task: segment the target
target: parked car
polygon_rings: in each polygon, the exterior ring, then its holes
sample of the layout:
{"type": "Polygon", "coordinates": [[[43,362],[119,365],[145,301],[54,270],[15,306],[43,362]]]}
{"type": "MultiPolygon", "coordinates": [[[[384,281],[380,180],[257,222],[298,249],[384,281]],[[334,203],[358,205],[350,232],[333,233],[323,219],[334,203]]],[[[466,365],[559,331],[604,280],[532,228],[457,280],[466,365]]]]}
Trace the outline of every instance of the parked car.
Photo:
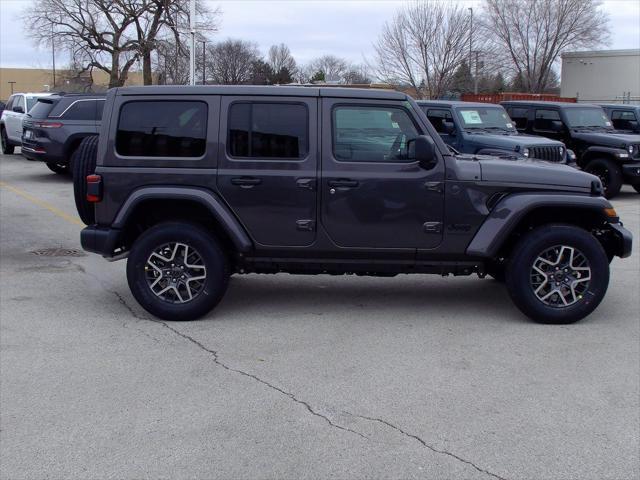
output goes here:
{"type": "Polygon", "coordinates": [[[4,110],[0,118],[0,140],[3,154],[13,154],[15,146],[21,146],[22,128],[22,121],[25,115],[35,104],[39,98],[45,97],[51,95],[50,93],[18,93],[11,95],[4,110]]]}
{"type": "Polygon", "coordinates": [[[602,180],[606,198],[613,198],[618,194],[623,183],[631,184],[635,190],[640,192],[640,135],[620,133],[614,129],[610,120],[600,106],[588,104],[551,102],[509,101],[502,103],[519,131],[546,136],[563,142],[576,153],[578,166],[588,172],[598,176],[602,180]]]}
{"type": "Polygon", "coordinates": [[[43,161],[53,171],[60,174],[70,172],[70,162],[82,139],[88,136],[97,135],[101,124],[102,112],[105,100],[105,95],[93,95],[65,94],[40,98],[37,103],[23,119],[22,152],[27,159],[43,161]]]}
{"type": "Polygon", "coordinates": [[[459,152],[483,155],[491,155],[507,158],[528,158],[544,160],[560,163],[575,163],[575,156],[560,142],[543,137],[519,134],[503,106],[490,104],[440,100],[438,101],[421,101],[417,102],[426,114],[429,120],[445,142],[459,152]]]}
{"type": "MultiPolygon", "coordinates": [[[[188,320],[203,316],[221,300],[231,274],[260,273],[347,274],[392,276],[399,273],[468,274],[503,276],[514,304],[534,320],[551,323],[575,322],[594,310],[607,291],[610,259],[630,255],[632,238],[605,197],[599,178],[568,166],[544,162],[453,154],[412,98],[399,92],[315,87],[165,86],[114,88],[107,95],[100,136],[83,139],[74,169],[74,188],[77,210],[87,226],[80,235],[83,248],[111,259],[127,258],[127,278],[133,295],[144,308],[161,319],[188,320]]],[[[426,306],[430,291],[424,292],[426,306]]]]}
{"type": "Polygon", "coordinates": [[[603,104],[599,105],[604,109],[614,128],[625,132],[640,133],[640,105],[620,104],[603,104]]]}
{"type": "Polygon", "coordinates": [[[3,111],[4,111],[6,106],[5,102],[1,101],[0,102],[0,116],[3,111]]]}

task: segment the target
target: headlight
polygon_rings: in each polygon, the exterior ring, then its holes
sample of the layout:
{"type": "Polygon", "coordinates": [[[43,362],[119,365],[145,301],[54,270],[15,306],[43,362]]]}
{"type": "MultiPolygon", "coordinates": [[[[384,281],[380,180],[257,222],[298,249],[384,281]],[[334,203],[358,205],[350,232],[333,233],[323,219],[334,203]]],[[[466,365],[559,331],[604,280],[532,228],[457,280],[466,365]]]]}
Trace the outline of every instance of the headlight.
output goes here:
{"type": "Polygon", "coordinates": [[[528,148],[524,148],[522,152],[523,156],[528,157],[530,152],[528,148]]]}
{"type": "Polygon", "coordinates": [[[558,147],[558,150],[561,158],[562,157],[564,156],[564,147],[558,147]]]}

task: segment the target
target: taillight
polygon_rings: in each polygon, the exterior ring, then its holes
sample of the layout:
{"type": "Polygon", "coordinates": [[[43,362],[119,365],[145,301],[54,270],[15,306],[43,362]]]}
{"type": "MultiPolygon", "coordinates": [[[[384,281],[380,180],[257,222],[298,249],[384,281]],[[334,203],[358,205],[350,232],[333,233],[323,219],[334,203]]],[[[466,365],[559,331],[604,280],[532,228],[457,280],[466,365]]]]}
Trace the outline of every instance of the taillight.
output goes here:
{"type": "Polygon", "coordinates": [[[95,203],[102,201],[102,179],[100,175],[92,174],[86,177],[87,188],[86,195],[86,199],[88,202],[95,203]]]}
{"type": "Polygon", "coordinates": [[[45,121],[43,122],[33,122],[33,127],[38,128],[59,128],[63,126],[63,124],[59,122],[51,122],[45,121]]]}

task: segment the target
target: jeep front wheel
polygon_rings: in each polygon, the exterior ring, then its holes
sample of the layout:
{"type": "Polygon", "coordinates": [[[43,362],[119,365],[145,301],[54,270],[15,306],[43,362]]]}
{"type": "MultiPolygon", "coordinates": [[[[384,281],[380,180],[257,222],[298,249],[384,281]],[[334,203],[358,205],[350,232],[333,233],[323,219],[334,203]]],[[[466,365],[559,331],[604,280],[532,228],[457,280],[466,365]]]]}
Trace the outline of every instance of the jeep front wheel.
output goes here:
{"type": "Polygon", "coordinates": [[[604,158],[591,160],[585,167],[585,171],[599,177],[602,183],[604,191],[604,196],[607,198],[613,198],[620,192],[623,181],[621,170],[617,164],[611,160],[604,158]]]}
{"type": "Polygon", "coordinates": [[[229,278],[229,268],[225,254],[214,237],[198,226],[187,223],[172,222],[156,225],[145,232],[135,241],[127,262],[127,279],[132,293],[141,306],[155,316],[165,320],[178,321],[194,320],[204,315],[217,305],[225,293],[229,278]]]}
{"type": "Polygon", "coordinates": [[[512,300],[523,313],[535,321],[542,323],[557,324],[573,323],[587,316],[599,305],[607,290],[609,279],[609,263],[607,255],[598,240],[586,231],[580,228],[568,225],[545,225],[526,234],[515,247],[506,272],[507,287],[512,300]]]}

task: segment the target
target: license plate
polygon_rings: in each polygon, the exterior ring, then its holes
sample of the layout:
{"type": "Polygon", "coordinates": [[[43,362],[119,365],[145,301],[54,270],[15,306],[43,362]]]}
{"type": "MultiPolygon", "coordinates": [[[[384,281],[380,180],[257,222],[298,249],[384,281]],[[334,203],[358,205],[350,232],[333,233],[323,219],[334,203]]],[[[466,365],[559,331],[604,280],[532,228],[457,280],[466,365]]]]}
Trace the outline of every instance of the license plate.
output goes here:
{"type": "Polygon", "coordinates": [[[28,140],[33,138],[33,131],[29,130],[25,130],[24,134],[24,138],[28,140]]]}

